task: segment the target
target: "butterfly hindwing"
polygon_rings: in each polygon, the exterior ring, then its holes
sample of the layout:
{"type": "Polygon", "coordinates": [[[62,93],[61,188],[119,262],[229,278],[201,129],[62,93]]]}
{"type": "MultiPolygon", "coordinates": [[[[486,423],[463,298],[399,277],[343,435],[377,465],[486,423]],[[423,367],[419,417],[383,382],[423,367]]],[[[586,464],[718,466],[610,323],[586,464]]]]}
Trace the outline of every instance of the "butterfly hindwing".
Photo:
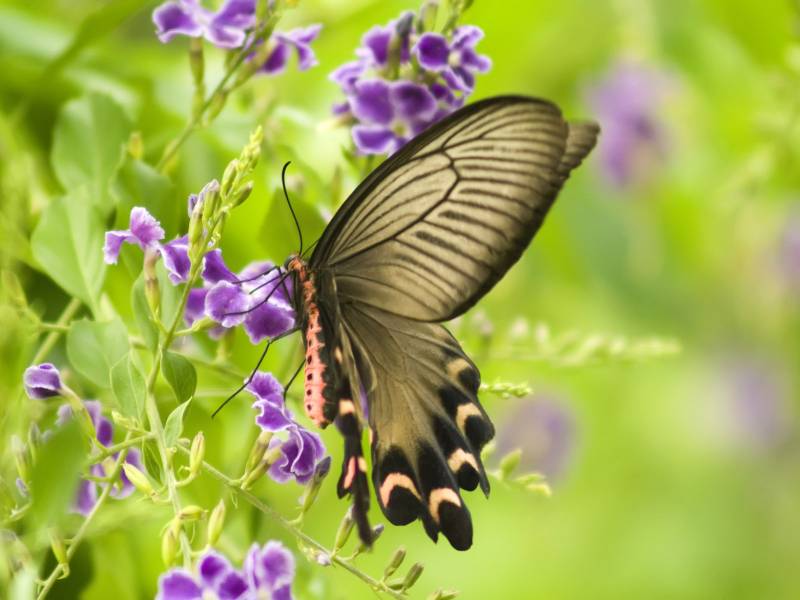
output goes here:
{"type": "Polygon", "coordinates": [[[480,449],[494,434],[493,426],[477,399],[480,378],[477,368],[465,355],[456,341],[442,325],[416,322],[371,307],[348,304],[342,306],[342,318],[362,368],[368,400],[368,419],[372,432],[372,478],[379,506],[393,524],[406,524],[419,518],[430,536],[435,540],[440,530],[456,549],[466,549],[472,544],[472,526],[469,513],[460,493],[461,489],[473,490],[479,486],[488,495],[489,485],[480,458],[480,449]]]}

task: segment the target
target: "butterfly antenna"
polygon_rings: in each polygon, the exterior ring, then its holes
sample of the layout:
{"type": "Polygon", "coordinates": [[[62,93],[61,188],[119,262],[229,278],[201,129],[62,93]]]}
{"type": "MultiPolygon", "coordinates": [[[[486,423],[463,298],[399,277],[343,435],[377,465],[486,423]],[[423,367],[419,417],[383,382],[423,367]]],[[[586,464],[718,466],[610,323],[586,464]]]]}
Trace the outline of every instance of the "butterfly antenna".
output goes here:
{"type": "Polygon", "coordinates": [[[246,381],[224,401],[215,409],[211,416],[212,419],[232,400],[249,385],[257,372],[266,356],[273,339],[269,339],[255,367],[251,372],[246,381]]]}
{"type": "Polygon", "coordinates": [[[303,255],[303,240],[302,233],[299,222],[288,195],[285,179],[287,169],[291,163],[291,161],[287,161],[283,167],[281,177],[283,190],[285,198],[297,229],[299,240],[299,245],[300,247],[298,255],[303,255]]]}

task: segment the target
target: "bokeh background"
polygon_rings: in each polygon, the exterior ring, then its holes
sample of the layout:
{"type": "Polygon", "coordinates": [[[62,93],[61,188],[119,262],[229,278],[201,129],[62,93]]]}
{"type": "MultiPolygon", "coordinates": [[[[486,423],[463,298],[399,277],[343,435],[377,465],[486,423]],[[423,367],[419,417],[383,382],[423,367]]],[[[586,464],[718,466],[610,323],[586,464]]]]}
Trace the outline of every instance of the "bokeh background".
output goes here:
{"type": "MultiPolygon", "coordinates": [[[[800,594],[800,449],[797,424],[800,366],[800,5],[789,0],[477,1],[464,18],[487,33],[479,48],[495,62],[492,71],[479,79],[474,99],[513,91],[555,100],[570,117],[596,117],[604,128],[603,143],[571,180],[527,255],[473,313],[454,326],[489,382],[527,383],[534,391],[528,398],[483,398],[498,427],[499,451],[523,447],[523,468],[541,470],[550,476],[551,499],[495,482],[490,500],[473,493],[468,499],[475,525],[475,546],[465,554],[429,541],[419,525],[387,529],[374,552],[358,560],[365,571],[379,573],[396,545],[427,566],[412,598],[438,587],[460,589],[464,598],[797,598],[800,594]]],[[[28,2],[5,0],[0,5],[0,254],[3,269],[16,271],[35,311],[54,319],[70,298],[38,271],[28,240],[42,210],[61,191],[49,164],[55,121],[62,104],[91,90],[109,94],[122,105],[144,141],[145,158],[153,163],[186,121],[191,91],[184,39],[163,46],[154,36],[150,16],[154,4],[137,0],[28,2]]],[[[232,218],[223,246],[229,264],[238,268],[256,257],[282,261],[296,243],[283,202],[275,196],[283,161],[296,160],[291,187],[311,239],[334,207],[356,182],[341,155],[347,131],[321,127],[340,93],[326,75],[351,57],[364,31],[419,5],[395,0],[305,0],[287,16],[287,24],[324,23],[316,45],[319,67],[253,82],[235,97],[211,128],[190,138],[172,174],[174,191],[160,216],[182,214],[186,196],[220,173],[258,122],[265,124],[267,141],[253,196],[232,218]]],[[[157,540],[163,520],[147,503],[133,501],[110,506],[52,598],[152,598],[161,566],[157,540]]],[[[205,430],[212,462],[235,470],[255,434],[249,402],[243,398],[212,423],[208,417],[232,383],[203,373],[202,394],[190,409],[188,431],[205,430]]],[[[0,421],[4,449],[11,434],[27,427],[28,403],[20,394],[21,376],[39,339],[0,291],[0,421]]],[[[345,572],[309,564],[297,552],[299,571],[295,588],[298,598],[371,598],[374,594],[345,572]]],[[[228,523],[222,549],[239,560],[251,539],[292,538],[242,505],[228,523]]],[[[330,478],[306,524],[309,533],[329,544],[345,509],[330,478]]],[[[271,484],[256,489],[268,501],[289,515],[300,487],[271,484]]],[[[108,273],[104,291],[122,308],[131,276],[119,268],[108,273]]],[[[201,480],[185,493],[208,506],[223,492],[213,481],[201,480]]],[[[253,365],[258,352],[240,334],[231,351],[242,371],[253,365]]],[[[283,376],[295,340],[271,356],[269,367],[283,376]]],[[[322,434],[337,464],[341,445],[334,430],[322,434]]],[[[221,72],[220,55],[209,51],[211,80],[221,72]]],[[[61,344],[49,355],[54,363],[67,363],[61,344]]],[[[13,463],[4,451],[4,477],[13,463]]]]}

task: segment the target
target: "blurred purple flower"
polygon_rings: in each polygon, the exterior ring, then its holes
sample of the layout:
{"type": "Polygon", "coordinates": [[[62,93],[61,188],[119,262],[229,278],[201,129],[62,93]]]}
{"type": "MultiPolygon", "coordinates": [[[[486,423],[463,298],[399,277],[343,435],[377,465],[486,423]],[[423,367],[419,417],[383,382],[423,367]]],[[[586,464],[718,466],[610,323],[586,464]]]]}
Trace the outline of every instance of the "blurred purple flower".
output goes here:
{"type": "Polygon", "coordinates": [[[291,587],[294,578],[295,568],[293,555],[279,542],[271,541],[261,547],[254,543],[249,551],[242,570],[235,569],[224,556],[213,550],[207,550],[199,559],[195,573],[182,568],[174,568],[161,575],[158,584],[157,600],[205,600],[212,598],[223,600],[255,600],[261,598],[268,598],[272,600],[292,600],[291,587]]]}
{"type": "Polygon", "coordinates": [[[372,27],[362,39],[362,46],[356,50],[357,60],[345,63],[331,73],[330,79],[340,87],[347,101],[336,103],[332,111],[343,121],[352,124],[351,134],[357,151],[363,154],[391,154],[428,127],[460,107],[474,88],[475,74],[488,71],[491,66],[489,59],[477,53],[475,47],[484,34],[478,27],[470,26],[457,27],[449,37],[434,33],[416,33],[413,13],[408,12],[385,26],[372,27]],[[393,56],[392,48],[400,49],[393,56]]]}
{"type": "Polygon", "coordinates": [[[143,207],[135,207],[131,210],[129,230],[114,230],[106,232],[104,247],[104,259],[107,264],[116,264],[123,242],[137,245],[143,250],[151,248],[158,248],[158,242],[164,238],[165,233],[159,222],[143,207]]]}
{"type": "Polygon", "coordinates": [[[619,63],[608,71],[603,78],[588,89],[587,98],[603,129],[599,147],[601,165],[606,177],[615,185],[623,187],[644,177],[652,163],[666,158],[667,136],[660,114],[664,98],[670,86],[668,76],[650,67],[628,63],[619,63]]]}
{"type": "MultiPolygon", "coordinates": [[[[89,514],[96,504],[100,490],[109,483],[101,483],[91,480],[82,480],[73,503],[73,511],[85,516],[89,514]]],[[[84,404],[90,416],[95,429],[97,441],[104,447],[110,446],[113,441],[113,425],[107,418],[102,415],[102,404],[98,401],[85,401],[84,404]]],[[[111,497],[118,499],[123,499],[133,494],[134,486],[121,471],[118,480],[112,483],[111,497]]],[[[101,478],[109,477],[119,453],[115,453],[104,461],[93,465],[90,469],[91,475],[101,478]]],[[[140,452],[137,448],[129,448],[125,458],[125,463],[130,464],[140,470],[145,471],[140,452]]],[[[61,426],[72,418],[72,408],[67,404],[60,406],[57,413],[56,426],[61,426]]]]}
{"type": "Polygon", "coordinates": [[[774,368],[761,360],[749,358],[738,358],[725,365],[724,374],[731,413],[735,427],[744,440],[755,446],[764,448],[773,447],[784,441],[789,433],[783,387],[780,378],[774,368]]]}
{"type": "Polygon", "coordinates": [[[779,259],[779,265],[786,281],[790,287],[800,290],[800,212],[790,215],[787,219],[783,233],[780,240],[779,259]]]}
{"type": "Polygon", "coordinates": [[[516,449],[522,449],[520,465],[524,470],[541,472],[549,479],[556,479],[563,474],[571,458],[575,441],[575,429],[574,418],[563,402],[547,396],[533,396],[524,399],[509,412],[503,425],[499,428],[497,442],[497,454],[501,456],[516,449]]]}
{"type": "Polygon", "coordinates": [[[173,240],[163,245],[159,245],[159,251],[161,255],[170,280],[174,284],[183,283],[187,281],[191,265],[191,262],[188,255],[188,236],[184,235],[173,240]]]}
{"type": "Polygon", "coordinates": [[[292,50],[296,53],[298,64],[298,70],[304,71],[317,65],[318,61],[310,44],[317,38],[323,26],[317,24],[305,27],[297,28],[285,33],[277,32],[272,36],[271,42],[275,46],[259,70],[270,75],[282,73],[286,67],[292,50]]]}
{"type": "Polygon", "coordinates": [[[227,0],[216,13],[201,6],[198,0],[175,0],[164,3],[155,9],[152,16],[160,41],[167,44],[175,35],[183,35],[191,37],[203,37],[217,47],[229,49],[241,46],[246,38],[246,30],[255,25],[255,0],[227,0]]]}
{"type": "Polygon", "coordinates": [[[280,542],[271,541],[260,547],[253,543],[244,562],[244,572],[251,598],[269,598],[273,600],[292,600],[291,586],[295,575],[295,563],[293,555],[280,542]]]}
{"type": "Polygon", "coordinates": [[[43,363],[38,365],[34,365],[27,368],[24,373],[23,378],[24,387],[29,398],[39,400],[60,395],[62,384],[59,371],[52,363],[43,363]]]}

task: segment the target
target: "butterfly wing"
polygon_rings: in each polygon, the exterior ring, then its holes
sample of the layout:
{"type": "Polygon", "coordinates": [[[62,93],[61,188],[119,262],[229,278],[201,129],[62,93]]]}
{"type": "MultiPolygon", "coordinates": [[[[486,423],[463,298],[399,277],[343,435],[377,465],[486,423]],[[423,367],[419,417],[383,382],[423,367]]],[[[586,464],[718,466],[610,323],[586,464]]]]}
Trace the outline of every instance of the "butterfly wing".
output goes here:
{"type": "Polygon", "coordinates": [[[365,303],[388,312],[419,321],[443,321],[457,316],[476,303],[507,271],[531,241],[570,171],[577,166],[593,146],[599,129],[595,123],[567,123],[556,106],[547,101],[521,97],[497,97],[470,105],[429,129],[380,166],[356,190],[337,213],[316,248],[309,265],[333,271],[340,301],[365,303]]]}
{"type": "Polygon", "coordinates": [[[367,305],[351,303],[342,306],[342,322],[361,366],[368,399],[372,454],[372,479],[379,505],[391,523],[403,526],[419,517],[429,536],[435,541],[440,530],[454,547],[460,550],[468,549],[472,542],[472,526],[469,512],[460,495],[460,487],[471,491],[480,486],[488,496],[489,486],[480,457],[480,449],[494,434],[493,426],[477,399],[480,376],[478,370],[446,329],[438,324],[412,321],[367,305]]]}

